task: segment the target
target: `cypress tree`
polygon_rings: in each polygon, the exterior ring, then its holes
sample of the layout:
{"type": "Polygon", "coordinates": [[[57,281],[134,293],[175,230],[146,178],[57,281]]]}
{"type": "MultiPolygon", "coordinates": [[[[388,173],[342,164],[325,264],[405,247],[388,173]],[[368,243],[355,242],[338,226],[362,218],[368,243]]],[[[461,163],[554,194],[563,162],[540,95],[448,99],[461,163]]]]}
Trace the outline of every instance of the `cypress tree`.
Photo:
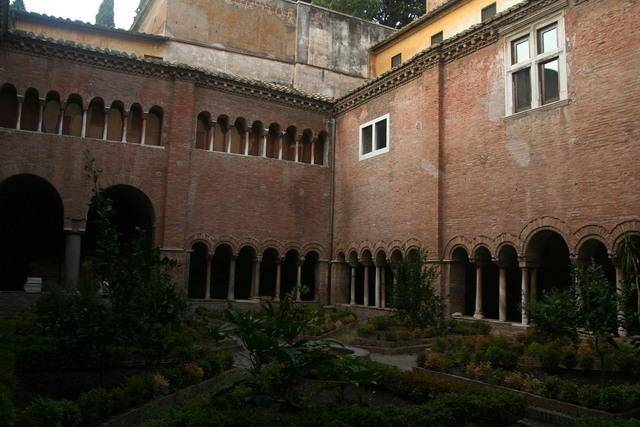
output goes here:
{"type": "Polygon", "coordinates": [[[15,9],[13,10],[26,11],[26,8],[24,4],[23,0],[13,0],[15,1],[11,4],[11,8],[15,9]]]}
{"type": "Polygon", "coordinates": [[[99,10],[96,16],[96,25],[100,25],[115,28],[114,17],[114,0],[103,0],[99,8],[99,10]]]}

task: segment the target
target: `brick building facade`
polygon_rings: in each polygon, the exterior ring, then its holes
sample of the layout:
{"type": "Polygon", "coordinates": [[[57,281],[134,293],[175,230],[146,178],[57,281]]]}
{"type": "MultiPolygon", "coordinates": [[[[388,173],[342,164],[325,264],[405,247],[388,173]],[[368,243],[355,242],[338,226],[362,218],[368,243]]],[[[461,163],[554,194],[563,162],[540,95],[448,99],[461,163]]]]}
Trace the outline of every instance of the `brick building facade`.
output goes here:
{"type": "MultiPolygon", "coordinates": [[[[640,235],[640,103],[640,3],[633,0],[524,0],[518,4],[427,49],[337,99],[302,91],[294,82],[279,84],[148,58],[140,58],[75,43],[53,40],[20,30],[15,21],[2,29],[0,71],[0,208],[2,296],[21,289],[25,276],[78,281],[80,259],[91,256],[90,185],[83,168],[88,149],[103,172],[101,181],[123,211],[122,228],[149,227],[162,251],[179,262],[177,281],[192,299],[215,302],[279,296],[299,282],[313,290],[300,298],[324,303],[364,306],[373,311],[385,308],[396,262],[421,250],[440,268],[440,293],[446,297],[449,313],[527,324],[519,303],[550,288],[567,286],[570,263],[595,261],[604,265],[612,284],[621,280],[616,258],[623,235],[640,235]],[[520,59],[522,43],[527,43],[527,58],[520,59]]],[[[462,0],[433,4],[428,15],[434,17],[462,0]]],[[[0,19],[8,16],[6,1],[1,2],[0,19]]]]}

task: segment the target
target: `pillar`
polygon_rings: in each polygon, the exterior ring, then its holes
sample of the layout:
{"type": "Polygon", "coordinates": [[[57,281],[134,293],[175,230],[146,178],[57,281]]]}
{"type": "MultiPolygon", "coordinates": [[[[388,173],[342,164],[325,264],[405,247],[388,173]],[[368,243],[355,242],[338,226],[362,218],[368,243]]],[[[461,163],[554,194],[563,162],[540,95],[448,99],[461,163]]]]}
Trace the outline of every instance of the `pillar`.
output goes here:
{"type": "Polygon", "coordinates": [[[262,140],[260,156],[261,155],[262,157],[266,157],[267,153],[267,144],[268,134],[268,130],[263,130],[262,140]]]}
{"type": "Polygon", "coordinates": [[[521,266],[522,284],[522,302],[521,300],[522,308],[522,325],[528,325],[529,323],[528,314],[526,310],[526,305],[529,300],[529,268],[526,266],[521,266]]]}
{"type": "Polygon", "coordinates": [[[351,271],[350,290],[350,304],[355,306],[356,302],[356,298],[355,300],[356,292],[356,288],[355,290],[356,282],[356,272],[357,264],[353,263],[354,264],[350,264],[351,271]]]}
{"type": "Polygon", "coordinates": [[[213,253],[207,253],[207,264],[205,288],[205,299],[207,300],[211,299],[211,289],[212,265],[213,253]]]}
{"type": "Polygon", "coordinates": [[[215,139],[214,141],[215,135],[215,127],[216,123],[217,122],[213,121],[210,123],[209,130],[209,136],[210,138],[208,151],[213,151],[214,149],[215,139]]]}
{"type": "Polygon", "coordinates": [[[371,264],[370,262],[363,262],[364,268],[364,306],[369,306],[369,268],[371,264]]]}
{"type": "Polygon", "coordinates": [[[227,128],[226,137],[226,144],[225,151],[226,153],[230,153],[231,151],[231,131],[232,133],[235,129],[235,127],[234,126],[230,126],[227,128]]]}
{"type": "Polygon", "coordinates": [[[483,292],[482,273],[482,265],[477,264],[476,267],[476,294],[474,318],[479,319],[483,319],[484,317],[482,310],[482,301],[483,297],[482,292],[483,292]]]}
{"type": "Polygon", "coordinates": [[[260,286],[260,269],[262,257],[258,255],[254,261],[254,269],[252,278],[251,299],[260,298],[259,292],[260,286]]]}
{"type": "Polygon", "coordinates": [[[282,132],[280,136],[278,138],[278,160],[282,160],[283,150],[283,141],[285,133],[286,132],[282,132]]]}
{"type": "Polygon", "coordinates": [[[381,308],[386,308],[386,269],[383,267],[381,270],[381,279],[380,281],[381,285],[380,304],[381,308]]]}
{"type": "Polygon", "coordinates": [[[244,154],[246,157],[249,153],[249,149],[250,131],[248,130],[245,131],[244,146],[244,154]]]}
{"type": "Polygon", "coordinates": [[[146,131],[147,123],[148,113],[144,113],[143,115],[142,128],[141,145],[145,145],[146,137],[146,131]]]}
{"type": "Polygon", "coordinates": [[[104,124],[102,139],[106,141],[108,136],[108,128],[109,120],[110,108],[106,106],[104,116],[105,117],[104,124]]]}
{"type": "Polygon", "coordinates": [[[281,284],[281,264],[282,260],[283,259],[280,258],[276,259],[276,278],[274,301],[278,301],[280,300],[281,284]]]}
{"type": "Polygon", "coordinates": [[[37,132],[42,132],[43,126],[44,112],[44,108],[46,101],[40,98],[39,103],[39,116],[37,132]]]}
{"type": "Polygon", "coordinates": [[[235,300],[235,282],[236,264],[236,260],[239,255],[235,253],[231,255],[229,267],[229,274],[228,293],[227,300],[231,301],[235,300]]]}
{"type": "Polygon", "coordinates": [[[63,133],[63,125],[65,110],[65,105],[64,103],[60,103],[60,111],[58,127],[58,135],[62,135],[63,133]]]}
{"type": "Polygon", "coordinates": [[[72,289],[76,289],[78,284],[80,271],[81,250],[82,232],[85,230],[71,229],[66,229],[65,232],[66,236],[65,253],[65,276],[66,286],[72,289]]]}
{"type": "Polygon", "coordinates": [[[87,117],[88,111],[87,109],[83,109],[82,123],[81,126],[81,137],[84,138],[86,137],[86,133],[87,117]]]}
{"type": "Polygon", "coordinates": [[[127,141],[128,118],[128,113],[124,112],[123,113],[123,122],[122,139],[121,143],[126,143],[127,141]]]}
{"type": "Polygon", "coordinates": [[[310,164],[315,164],[315,145],[316,139],[314,138],[311,143],[311,149],[310,164]]]}
{"type": "Polygon", "coordinates": [[[296,289],[295,293],[296,295],[296,301],[299,302],[301,301],[301,290],[302,282],[301,284],[302,270],[302,266],[304,262],[304,257],[300,257],[298,258],[297,267],[296,289]]]}
{"type": "Polygon", "coordinates": [[[380,264],[376,263],[375,266],[375,302],[374,300],[375,307],[380,308],[381,306],[381,272],[382,268],[380,264]]]}
{"type": "Polygon", "coordinates": [[[16,129],[19,130],[21,129],[21,123],[22,115],[24,100],[24,96],[19,95],[17,96],[18,104],[18,114],[16,124],[16,129]]]}
{"type": "Polygon", "coordinates": [[[504,266],[500,266],[499,273],[499,320],[504,323],[507,319],[507,294],[506,290],[507,284],[507,271],[504,266]]]}
{"type": "Polygon", "coordinates": [[[295,162],[299,162],[299,143],[302,136],[299,136],[295,138],[295,156],[294,158],[295,162]]]}

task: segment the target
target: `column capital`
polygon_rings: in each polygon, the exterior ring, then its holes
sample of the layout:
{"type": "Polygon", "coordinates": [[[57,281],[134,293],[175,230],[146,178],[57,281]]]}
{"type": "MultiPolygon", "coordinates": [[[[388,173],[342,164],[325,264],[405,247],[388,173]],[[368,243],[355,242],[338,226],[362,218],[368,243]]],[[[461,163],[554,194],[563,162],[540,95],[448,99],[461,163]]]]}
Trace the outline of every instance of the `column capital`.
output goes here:
{"type": "Polygon", "coordinates": [[[348,262],[348,263],[351,268],[357,268],[360,264],[359,262],[355,262],[352,261],[348,262]]]}
{"type": "Polygon", "coordinates": [[[383,267],[387,264],[386,261],[382,260],[384,261],[374,261],[373,264],[377,267],[383,267]]]}
{"type": "Polygon", "coordinates": [[[298,267],[303,265],[305,261],[305,257],[299,257],[296,263],[298,267]]]}
{"type": "Polygon", "coordinates": [[[22,103],[24,101],[25,97],[24,95],[19,94],[17,95],[16,96],[16,97],[19,103],[22,103]]]}
{"type": "Polygon", "coordinates": [[[239,257],[239,253],[232,253],[230,257],[231,259],[235,261],[239,257]]]}
{"type": "Polygon", "coordinates": [[[84,233],[86,229],[86,218],[64,217],[64,231],[67,233],[84,233]]]}
{"type": "Polygon", "coordinates": [[[361,264],[366,267],[369,267],[373,265],[373,262],[369,260],[360,260],[360,264],[361,264]]]}
{"type": "Polygon", "coordinates": [[[257,262],[262,262],[263,257],[262,255],[258,255],[258,257],[257,255],[254,261],[257,262]]]}

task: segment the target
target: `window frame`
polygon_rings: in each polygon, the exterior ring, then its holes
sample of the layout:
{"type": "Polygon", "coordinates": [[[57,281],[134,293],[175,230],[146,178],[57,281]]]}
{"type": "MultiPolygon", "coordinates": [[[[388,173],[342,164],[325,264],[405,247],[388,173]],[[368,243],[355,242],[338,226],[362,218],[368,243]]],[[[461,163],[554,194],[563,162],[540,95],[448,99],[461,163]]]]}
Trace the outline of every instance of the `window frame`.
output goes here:
{"type": "Polygon", "coordinates": [[[367,159],[389,152],[390,146],[390,131],[391,125],[389,112],[387,114],[378,117],[359,126],[359,136],[358,155],[360,161],[367,159]],[[375,149],[377,136],[376,133],[376,124],[386,119],[386,146],[379,149],[375,149]],[[372,151],[363,155],[363,129],[369,126],[372,126],[372,151]]]}
{"type": "Polygon", "coordinates": [[[559,13],[520,28],[509,35],[505,39],[505,95],[506,117],[523,113],[564,101],[568,98],[566,56],[566,42],[564,22],[564,13],[559,13]],[[550,61],[558,57],[558,78],[559,82],[558,99],[542,104],[543,97],[541,80],[540,65],[550,61]],[[515,111],[514,86],[514,74],[529,67],[531,83],[531,107],[519,111],[515,111]],[[557,48],[543,53],[538,53],[540,44],[539,31],[554,24],[556,24],[558,44],[557,48]],[[514,54],[513,43],[518,40],[528,38],[529,44],[529,58],[518,63],[514,64],[514,54]]]}
{"type": "Polygon", "coordinates": [[[433,46],[442,43],[444,40],[444,31],[442,30],[436,33],[432,34],[430,38],[430,46],[433,46]],[[437,37],[438,37],[440,38],[439,42],[433,39],[437,37]]]}
{"type": "Polygon", "coordinates": [[[489,4],[482,8],[481,9],[481,23],[487,22],[488,21],[497,15],[497,2],[492,2],[494,3],[489,4]],[[493,8],[493,12],[494,13],[489,16],[485,17],[486,11],[490,10],[490,8],[493,8]]]}
{"type": "Polygon", "coordinates": [[[397,54],[391,57],[391,68],[392,69],[402,64],[402,54],[401,52],[397,54]],[[397,62],[394,66],[394,62],[397,58],[397,62]]]}

